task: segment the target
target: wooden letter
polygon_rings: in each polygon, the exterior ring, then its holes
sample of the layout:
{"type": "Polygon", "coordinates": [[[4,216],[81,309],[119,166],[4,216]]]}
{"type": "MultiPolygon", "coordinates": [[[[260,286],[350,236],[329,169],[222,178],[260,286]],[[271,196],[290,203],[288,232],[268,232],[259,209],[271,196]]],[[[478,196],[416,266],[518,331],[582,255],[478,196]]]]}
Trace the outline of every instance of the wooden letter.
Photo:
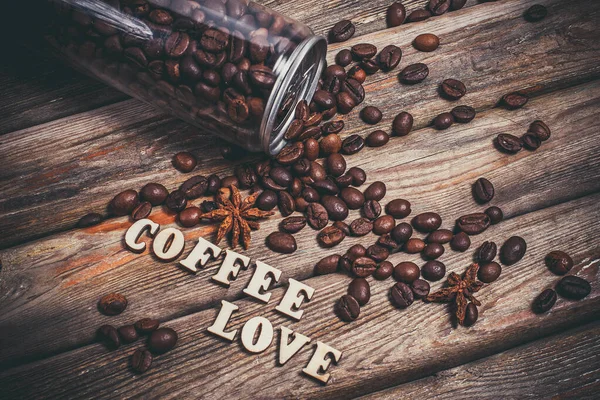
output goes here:
{"type": "Polygon", "coordinates": [[[322,342],[317,341],[317,346],[314,353],[306,367],[301,371],[308,375],[324,383],[327,383],[330,377],[329,373],[320,374],[319,372],[320,368],[324,372],[326,372],[332,360],[337,363],[341,357],[342,353],[322,342]]]}
{"type": "Polygon", "coordinates": [[[154,240],[153,245],[153,251],[158,258],[164,261],[171,261],[177,258],[184,251],[185,241],[183,233],[179,230],[174,228],[167,228],[159,233],[154,240]]]}
{"type": "Polygon", "coordinates": [[[279,353],[279,363],[282,365],[286,363],[292,357],[305,345],[311,341],[311,339],[299,333],[295,333],[291,330],[286,327],[281,326],[280,346],[279,353]],[[289,340],[290,335],[294,335],[294,339],[290,343],[289,340]]]}
{"type": "Polygon", "coordinates": [[[143,252],[147,245],[143,242],[137,242],[143,233],[147,230],[150,237],[154,237],[160,229],[160,225],[154,222],[149,219],[141,219],[133,224],[127,231],[125,235],[125,243],[129,250],[139,253],[143,252]]]}
{"type": "Polygon", "coordinates": [[[198,238],[198,242],[194,248],[187,257],[183,260],[178,263],[193,272],[197,272],[198,271],[197,267],[203,268],[209,260],[218,258],[217,257],[221,254],[222,250],[221,248],[202,238],[198,238]]]}
{"type": "Polygon", "coordinates": [[[276,310],[297,320],[300,320],[303,314],[304,310],[298,310],[306,297],[307,301],[311,299],[315,290],[311,287],[290,277],[289,281],[289,285],[280,303],[276,306],[276,310]]]}
{"type": "Polygon", "coordinates": [[[259,353],[263,351],[271,344],[273,337],[273,327],[269,320],[263,317],[254,317],[249,320],[246,323],[242,328],[241,339],[243,346],[249,351],[253,353],[259,353]],[[259,328],[260,330],[256,343],[254,343],[254,338],[259,328]]]}
{"type": "Polygon", "coordinates": [[[237,277],[241,266],[242,268],[247,269],[250,262],[250,258],[246,256],[241,255],[231,250],[226,250],[226,254],[224,259],[217,273],[212,276],[212,281],[213,280],[228,286],[230,285],[230,279],[234,281],[237,277]]]}
{"type": "Polygon", "coordinates": [[[218,315],[214,322],[207,330],[212,333],[218,336],[228,340],[233,341],[237,332],[237,330],[226,332],[225,333],[225,329],[234,311],[238,310],[239,307],[234,304],[224,300],[221,300],[222,305],[218,315]]]}
{"type": "Polygon", "coordinates": [[[264,293],[269,287],[273,279],[276,283],[281,275],[281,271],[266,264],[260,261],[257,261],[255,271],[247,287],[242,291],[246,294],[264,302],[268,303],[272,293],[264,293]]]}

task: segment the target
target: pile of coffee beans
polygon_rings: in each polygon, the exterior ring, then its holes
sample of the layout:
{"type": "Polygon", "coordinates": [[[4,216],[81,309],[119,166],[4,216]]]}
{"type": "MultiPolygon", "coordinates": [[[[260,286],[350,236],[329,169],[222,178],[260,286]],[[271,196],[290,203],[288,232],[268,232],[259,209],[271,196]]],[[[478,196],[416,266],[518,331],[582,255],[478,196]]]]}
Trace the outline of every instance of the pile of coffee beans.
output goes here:
{"type": "MultiPolygon", "coordinates": [[[[499,134],[494,141],[496,148],[502,152],[510,154],[516,154],[524,148],[531,151],[535,151],[540,147],[542,143],[550,138],[551,134],[550,128],[542,120],[536,120],[531,123],[527,132],[520,137],[506,133],[499,134]]],[[[522,107],[527,103],[528,99],[526,95],[516,92],[507,94],[502,97],[501,102],[505,107],[511,110],[517,109],[522,107]]]]}

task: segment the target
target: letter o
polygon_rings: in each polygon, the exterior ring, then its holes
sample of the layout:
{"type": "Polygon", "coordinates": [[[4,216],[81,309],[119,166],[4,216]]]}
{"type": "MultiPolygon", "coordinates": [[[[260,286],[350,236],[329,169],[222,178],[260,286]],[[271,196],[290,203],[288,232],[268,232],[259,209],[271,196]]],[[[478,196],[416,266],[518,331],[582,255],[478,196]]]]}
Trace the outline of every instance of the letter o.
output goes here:
{"type": "Polygon", "coordinates": [[[241,340],[244,347],[249,351],[253,353],[259,353],[263,351],[271,344],[273,337],[273,327],[269,320],[263,317],[253,317],[252,319],[248,320],[242,329],[241,336],[241,340]],[[260,333],[255,344],[254,342],[254,338],[259,327],[260,329],[260,333]]]}
{"type": "Polygon", "coordinates": [[[184,251],[185,241],[183,233],[179,230],[174,228],[167,228],[159,233],[155,238],[153,242],[153,252],[158,258],[164,261],[171,261],[177,258],[184,251]]]}

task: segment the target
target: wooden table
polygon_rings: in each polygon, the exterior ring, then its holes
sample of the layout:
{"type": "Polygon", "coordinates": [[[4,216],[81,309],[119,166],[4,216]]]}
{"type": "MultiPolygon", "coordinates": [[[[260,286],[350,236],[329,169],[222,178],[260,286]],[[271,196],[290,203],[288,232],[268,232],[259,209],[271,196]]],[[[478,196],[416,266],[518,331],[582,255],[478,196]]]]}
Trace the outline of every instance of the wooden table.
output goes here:
{"type": "MultiPolygon", "coordinates": [[[[399,45],[404,53],[401,66],[425,61],[432,71],[425,83],[410,87],[398,84],[397,73],[379,73],[367,79],[367,104],[380,107],[385,117],[378,127],[388,131],[393,117],[402,109],[415,115],[415,129],[408,137],[394,138],[382,149],[368,149],[347,158],[349,165],[366,169],[369,183],[380,179],[387,183],[386,201],[401,197],[412,201],[413,214],[434,210],[441,214],[448,229],[459,215],[485,209],[473,201],[469,187],[481,175],[493,181],[497,193],[492,203],[503,208],[506,220],[473,239],[472,249],[462,254],[448,250],[442,259],[451,271],[461,273],[472,260],[473,250],[486,239],[501,243],[514,234],[524,237],[529,245],[524,260],[504,269],[500,279],[480,291],[480,319],[472,328],[454,327],[445,305],[416,303],[403,312],[393,307],[387,295],[393,281],[371,281],[372,297],[355,323],[342,323],[332,312],[335,301],[344,293],[351,278],[345,275],[313,276],[315,261],[358,243],[373,242],[375,237],[349,238],[330,251],[316,245],[316,232],[307,227],[297,235],[299,251],[289,256],[266,251],[264,237],[278,228],[279,214],[263,223],[253,235],[251,250],[242,253],[281,269],[284,274],[267,305],[251,300],[242,293],[253,272],[244,270],[229,289],[210,281],[219,264],[215,261],[195,275],[178,268],[175,263],[160,263],[147,252],[137,255],[124,249],[121,239],[131,223],[128,218],[112,218],[93,228],[73,229],[78,218],[90,211],[102,211],[115,193],[156,180],[173,189],[190,176],[175,171],[169,163],[174,152],[189,150],[201,157],[198,173],[229,175],[234,165],[219,157],[218,140],[99,83],[79,75],[55,61],[29,52],[14,62],[3,61],[0,76],[0,261],[0,397],[21,399],[46,397],[277,398],[347,398],[364,395],[368,398],[597,398],[600,392],[600,136],[600,2],[588,0],[504,0],[483,4],[470,0],[464,9],[422,22],[385,29],[385,10],[391,1],[264,0],[264,4],[311,25],[317,33],[325,33],[338,19],[351,18],[358,32],[349,42],[329,46],[329,62],[340,49],[362,42],[399,45]],[[222,299],[240,306],[230,325],[239,329],[251,316],[266,316],[276,327],[285,326],[344,352],[339,364],[330,368],[331,379],[326,386],[302,374],[314,348],[308,345],[284,366],[277,365],[277,343],[257,356],[244,351],[239,341],[224,342],[205,331],[216,316],[222,299]],[[157,318],[180,333],[176,349],[156,359],[150,371],[137,376],[127,368],[129,357],[142,341],[109,352],[93,338],[100,324],[124,325],[145,316],[157,318]],[[576,264],[571,273],[591,281],[593,293],[581,301],[559,300],[551,312],[538,317],[529,308],[536,295],[560,279],[545,268],[544,255],[557,248],[569,252],[576,264]],[[507,155],[495,150],[491,142],[498,133],[523,134],[531,122],[539,117],[551,127],[553,136],[536,151],[507,155]],[[303,306],[304,316],[298,323],[274,311],[290,277],[316,288],[314,298],[303,306]],[[470,104],[479,111],[475,121],[438,132],[427,126],[432,118],[458,104],[470,104]],[[100,296],[113,291],[127,295],[131,305],[117,317],[102,316],[95,307],[100,296]],[[470,92],[455,104],[439,98],[436,89],[441,80],[453,77],[465,82],[470,92]],[[523,109],[511,111],[495,106],[502,95],[515,90],[527,91],[531,99],[523,109]],[[419,53],[410,46],[415,35],[428,32],[441,36],[441,47],[433,53],[419,53]],[[521,14],[536,2],[549,8],[549,17],[538,23],[526,23],[521,14]]],[[[372,129],[358,120],[358,109],[346,116],[344,136],[356,133],[366,136],[372,129]]],[[[184,230],[189,250],[199,236],[214,240],[214,225],[184,230]]],[[[164,226],[175,226],[174,216],[157,209],[149,217],[164,226]]],[[[423,262],[419,257],[397,252],[389,260],[423,262]]],[[[406,0],[409,11],[426,5],[426,0],[406,0]]]]}

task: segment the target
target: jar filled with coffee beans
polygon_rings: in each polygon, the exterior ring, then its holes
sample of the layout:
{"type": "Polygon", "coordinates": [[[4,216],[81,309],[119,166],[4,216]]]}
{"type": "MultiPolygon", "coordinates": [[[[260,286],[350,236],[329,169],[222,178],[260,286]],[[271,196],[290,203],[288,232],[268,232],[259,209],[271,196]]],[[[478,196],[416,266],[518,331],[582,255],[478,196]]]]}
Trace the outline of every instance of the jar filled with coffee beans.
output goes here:
{"type": "Polygon", "coordinates": [[[277,154],[285,144],[284,134],[293,120],[297,102],[312,98],[325,63],[326,40],[315,35],[307,26],[256,3],[245,0],[48,0],[48,11],[44,18],[49,22],[44,35],[70,65],[130,95],[171,113],[192,124],[252,151],[262,151],[270,155],[277,154]]]}

